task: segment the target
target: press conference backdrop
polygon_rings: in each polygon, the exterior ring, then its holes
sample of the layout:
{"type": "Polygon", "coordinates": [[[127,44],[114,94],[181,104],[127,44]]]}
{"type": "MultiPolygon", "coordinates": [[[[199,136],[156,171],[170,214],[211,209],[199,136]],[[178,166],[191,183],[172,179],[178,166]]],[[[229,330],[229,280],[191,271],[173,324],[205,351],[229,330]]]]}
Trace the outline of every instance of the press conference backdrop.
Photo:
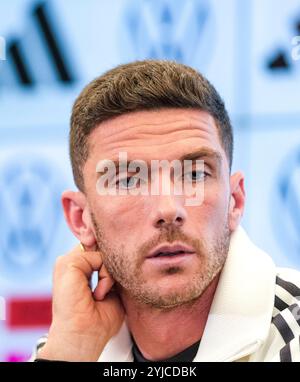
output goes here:
{"type": "Polygon", "coordinates": [[[216,87],[226,102],[234,126],[235,140],[234,170],[242,168],[246,177],[247,204],[243,224],[255,242],[271,254],[277,264],[300,269],[300,51],[300,1],[291,0],[64,0],[0,0],[0,297],[0,360],[17,361],[27,360],[36,339],[48,329],[51,312],[51,273],[55,258],[69,250],[76,243],[64,221],[60,201],[61,191],[74,187],[68,158],[67,141],[70,112],[73,100],[86,83],[115,65],[138,59],[152,58],[171,59],[190,65],[204,73],[216,87]]]}

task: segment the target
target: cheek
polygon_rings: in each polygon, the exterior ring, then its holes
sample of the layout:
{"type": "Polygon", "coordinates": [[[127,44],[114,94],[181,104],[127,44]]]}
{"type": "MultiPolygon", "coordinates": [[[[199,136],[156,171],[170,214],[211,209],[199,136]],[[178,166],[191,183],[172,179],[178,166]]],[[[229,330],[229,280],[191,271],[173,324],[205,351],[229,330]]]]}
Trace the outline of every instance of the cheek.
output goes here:
{"type": "Polygon", "coordinates": [[[126,235],[130,232],[132,236],[138,227],[142,227],[148,214],[146,210],[146,206],[142,198],[135,196],[99,196],[94,199],[92,209],[97,220],[107,232],[118,234],[118,237],[126,235]]]}
{"type": "Polygon", "coordinates": [[[204,198],[203,202],[199,208],[198,216],[201,216],[201,220],[206,224],[210,222],[214,224],[223,224],[225,219],[227,219],[228,207],[228,191],[226,186],[222,184],[214,184],[206,187],[204,194],[204,198]]]}

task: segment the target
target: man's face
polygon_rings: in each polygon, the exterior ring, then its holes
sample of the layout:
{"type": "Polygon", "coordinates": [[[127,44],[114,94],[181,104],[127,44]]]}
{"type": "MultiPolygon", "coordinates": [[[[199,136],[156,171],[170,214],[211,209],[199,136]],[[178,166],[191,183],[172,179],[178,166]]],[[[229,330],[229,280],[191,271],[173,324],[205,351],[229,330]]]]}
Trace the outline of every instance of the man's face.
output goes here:
{"type": "MultiPolygon", "coordinates": [[[[86,194],[96,239],[103,256],[104,263],[122,291],[140,303],[145,303],[158,308],[164,308],[181,305],[192,301],[201,295],[223,266],[229,247],[230,231],[228,223],[228,215],[230,195],[230,178],[228,160],[222,147],[214,118],[204,111],[184,109],[163,109],[161,110],[136,112],[120,116],[100,124],[91,134],[89,138],[90,150],[89,157],[83,169],[86,194]],[[127,152],[128,161],[141,160],[149,163],[153,160],[173,160],[197,151],[216,152],[217,155],[200,157],[204,162],[204,177],[195,175],[193,182],[201,182],[204,187],[203,201],[198,205],[186,205],[186,195],[163,194],[155,195],[98,195],[96,186],[99,176],[96,172],[97,163],[103,159],[118,160],[119,152],[127,152]],[[162,248],[162,253],[151,258],[151,251],[162,248]],[[181,253],[176,253],[176,248],[184,248],[181,253]],[[167,253],[170,248],[174,253],[167,253]]],[[[162,173],[158,173],[158,179],[162,180],[162,173]]],[[[122,179],[122,187],[128,183],[122,179]]],[[[129,177],[135,174],[128,173],[129,177]]]]}

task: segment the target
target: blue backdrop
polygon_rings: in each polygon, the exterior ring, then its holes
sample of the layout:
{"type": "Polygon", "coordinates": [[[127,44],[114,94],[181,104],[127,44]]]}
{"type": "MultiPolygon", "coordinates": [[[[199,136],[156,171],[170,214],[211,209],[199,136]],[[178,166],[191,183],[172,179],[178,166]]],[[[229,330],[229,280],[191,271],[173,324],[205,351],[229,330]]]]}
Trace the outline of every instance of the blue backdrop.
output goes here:
{"type": "Polygon", "coordinates": [[[145,58],[163,58],[176,60],[190,65],[203,72],[216,87],[226,102],[233,123],[235,135],[235,149],[234,168],[243,170],[246,176],[247,205],[243,225],[257,244],[270,253],[278,265],[300,268],[300,40],[291,40],[300,34],[300,1],[290,0],[59,0],[0,0],[0,297],[0,360],[24,360],[30,353],[36,338],[47,330],[52,267],[56,256],[69,250],[75,242],[64,221],[60,204],[60,194],[65,188],[74,188],[68,156],[67,141],[71,106],[76,96],[85,84],[108,69],[118,64],[145,58]]]}

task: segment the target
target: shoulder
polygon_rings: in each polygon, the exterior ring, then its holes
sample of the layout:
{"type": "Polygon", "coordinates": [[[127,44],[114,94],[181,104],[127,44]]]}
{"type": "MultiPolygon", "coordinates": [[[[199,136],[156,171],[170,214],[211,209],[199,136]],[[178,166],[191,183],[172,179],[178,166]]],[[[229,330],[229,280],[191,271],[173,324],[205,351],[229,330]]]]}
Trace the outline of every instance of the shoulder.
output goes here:
{"type": "Polygon", "coordinates": [[[296,270],[287,268],[276,268],[276,275],[274,287],[272,318],[270,316],[270,327],[265,339],[258,350],[250,357],[250,361],[260,361],[283,362],[300,361],[300,272],[296,270]]]}
{"type": "Polygon", "coordinates": [[[276,337],[280,337],[276,342],[281,344],[278,356],[280,361],[286,361],[299,360],[300,348],[300,272],[296,270],[287,268],[278,268],[277,272],[275,288],[274,306],[272,320],[273,332],[276,337]]]}
{"type": "Polygon", "coordinates": [[[299,304],[300,300],[300,272],[294,269],[286,268],[277,268],[275,288],[274,314],[284,311],[285,309],[295,305],[295,304],[299,304]]]}

